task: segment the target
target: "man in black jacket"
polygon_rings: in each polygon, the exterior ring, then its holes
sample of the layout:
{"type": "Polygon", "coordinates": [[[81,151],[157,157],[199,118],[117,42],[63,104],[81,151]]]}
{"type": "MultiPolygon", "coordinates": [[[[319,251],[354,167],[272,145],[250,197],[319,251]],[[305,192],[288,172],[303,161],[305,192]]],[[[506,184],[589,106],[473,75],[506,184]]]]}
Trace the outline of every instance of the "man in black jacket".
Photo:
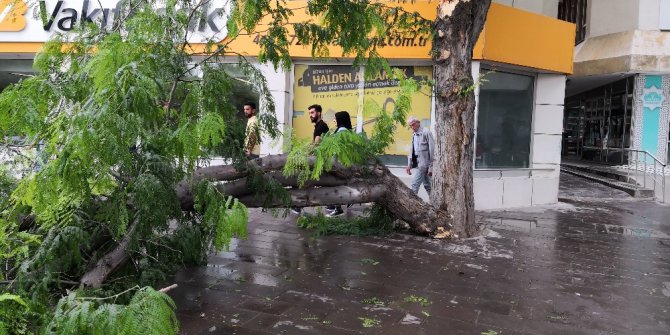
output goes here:
{"type": "MultiPolygon", "coordinates": [[[[316,146],[320,141],[322,136],[329,131],[328,125],[323,121],[322,116],[322,108],[319,104],[315,104],[308,107],[309,116],[312,123],[314,123],[313,142],[316,146]]],[[[300,214],[303,208],[297,207],[292,207],[291,210],[294,214],[300,214]]]]}

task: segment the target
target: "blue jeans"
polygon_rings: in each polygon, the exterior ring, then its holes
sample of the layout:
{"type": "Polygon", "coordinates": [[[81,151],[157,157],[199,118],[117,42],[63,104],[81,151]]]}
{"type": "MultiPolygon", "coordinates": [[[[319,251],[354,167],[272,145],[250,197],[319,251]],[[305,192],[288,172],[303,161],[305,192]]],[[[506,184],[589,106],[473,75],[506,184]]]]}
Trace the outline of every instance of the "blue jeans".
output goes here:
{"type": "Polygon", "coordinates": [[[431,183],[430,178],[428,175],[428,169],[416,168],[414,171],[413,177],[414,176],[411,187],[414,193],[418,194],[420,186],[423,183],[427,193],[430,195],[431,189],[431,183]]]}

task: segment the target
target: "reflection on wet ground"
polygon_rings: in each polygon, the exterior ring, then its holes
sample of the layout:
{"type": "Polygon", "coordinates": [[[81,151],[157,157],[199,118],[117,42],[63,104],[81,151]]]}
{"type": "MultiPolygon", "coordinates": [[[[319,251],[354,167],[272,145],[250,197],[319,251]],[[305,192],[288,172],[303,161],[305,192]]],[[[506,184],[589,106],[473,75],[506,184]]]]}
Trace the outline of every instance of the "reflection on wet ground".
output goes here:
{"type": "Polygon", "coordinates": [[[169,293],[175,298],[183,334],[572,334],[670,334],[670,207],[652,202],[613,197],[609,190],[594,190],[589,183],[562,176],[571,188],[570,195],[562,191],[565,202],[551,207],[477,213],[484,232],[479,237],[447,242],[398,233],[385,237],[327,237],[312,239],[307,232],[295,227],[295,217],[280,219],[256,210],[251,212],[248,239],[232,243],[229,251],[211,255],[207,266],[185,268],[174,277],[179,287],[169,293]]]}

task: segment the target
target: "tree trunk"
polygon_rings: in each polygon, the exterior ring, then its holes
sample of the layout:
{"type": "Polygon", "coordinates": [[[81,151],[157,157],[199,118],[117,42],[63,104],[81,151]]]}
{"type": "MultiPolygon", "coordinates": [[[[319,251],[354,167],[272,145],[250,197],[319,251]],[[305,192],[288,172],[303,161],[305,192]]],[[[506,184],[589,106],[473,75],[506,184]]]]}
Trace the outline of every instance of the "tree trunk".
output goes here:
{"type": "Polygon", "coordinates": [[[235,196],[248,207],[274,207],[297,206],[303,207],[376,202],[384,206],[399,219],[406,221],[415,232],[426,235],[436,234],[439,228],[450,231],[451,219],[447,212],[433,207],[423,201],[417,196],[383,165],[374,162],[364,167],[354,167],[346,168],[336,163],[331,170],[324,172],[319,180],[310,180],[301,188],[296,188],[298,184],[296,178],[283,176],[282,172],[287,155],[272,155],[250,161],[247,171],[239,171],[228,165],[207,167],[198,170],[191,179],[180,182],[175,189],[183,210],[193,210],[193,195],[191,191],[201,180],[209,180],[213,182],[227,181],[216,186],[223,194],[235,196]],[[287,190],[292,202],[287,204],[275,199],[268,203],[264,203],[263,199],[255,196],[246,184],[246,178],[251,168],[264,173],[265,178],[270,178],[283,186],[292,188],[287,190]]]}
{"type": "Polygon", "coordinates": [[[491,0],[441,0],[438,9],[438,13],[435,23],[435,36],[432,46],[435,76],[436,103],[435,116],[436,144],[433,168],[431,202],[434,207],[444,210],[452,215],[453,233],[466,237],[471,236],[477,232],[474,213],[473,174],[473,148],[475,105],[474,82],[472,77],[471,62],[474,46],[483,27],[491,0]]]}

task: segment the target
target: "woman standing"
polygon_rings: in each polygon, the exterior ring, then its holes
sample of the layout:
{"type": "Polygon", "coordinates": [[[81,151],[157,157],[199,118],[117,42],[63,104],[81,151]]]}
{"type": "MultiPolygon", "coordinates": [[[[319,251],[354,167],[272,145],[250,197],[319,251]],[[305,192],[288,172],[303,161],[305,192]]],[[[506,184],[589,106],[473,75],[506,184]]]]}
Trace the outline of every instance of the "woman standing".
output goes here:
{"type": "MultiPolygon", "coordinates": [[[[343,131],[352,131],[352,126],[350,116],[347,111],[341,111],[335,114],[335,119],[336,127],[335,134],[343,131]]],[[[342,207],[343,206],[338,205],[334,206],[330,206],[326,207],[326,217],[335,217],[344,214],[342,207]]],[[[346,206],[349,207],[350,205],[346,206]]]]}

